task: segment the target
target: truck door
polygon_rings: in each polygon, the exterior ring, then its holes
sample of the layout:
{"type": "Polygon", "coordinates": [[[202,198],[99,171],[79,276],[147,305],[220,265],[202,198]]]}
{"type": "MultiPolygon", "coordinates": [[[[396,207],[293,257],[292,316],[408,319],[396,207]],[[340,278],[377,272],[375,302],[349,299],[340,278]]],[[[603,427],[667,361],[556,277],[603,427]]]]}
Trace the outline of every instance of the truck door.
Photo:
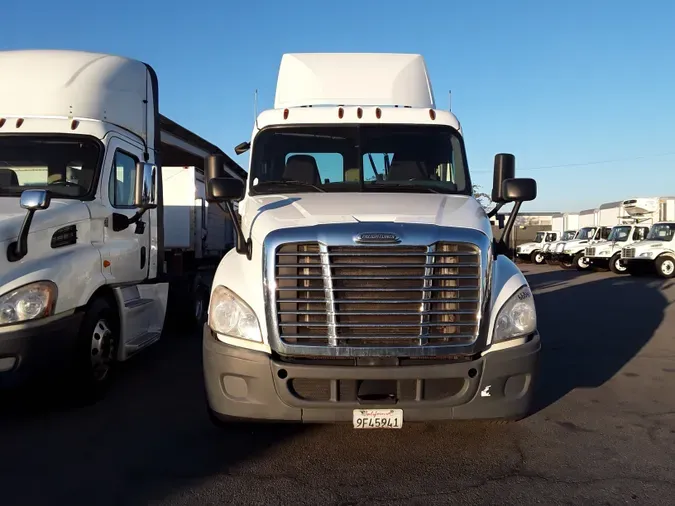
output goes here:
{"type": "Polygon", "coordinates": [[[131,218],[138,211],[133,204],[135,190],[136,170],[136,163],[141,159],[142,153],[141,149],[118,138],[113,138],[108,145],[103,175],[102,187],[104,196],[102,200],[108,208],[110,213],[104,229],[105,247],[101,250],[105,276],[111,284],[140,282],[146,278],[148,270],[149,253],[150,213],[145,213],[142,218],[145,226],[138,229],[135,223],[122,230],[115,230],[115,214],[131,218]]]}

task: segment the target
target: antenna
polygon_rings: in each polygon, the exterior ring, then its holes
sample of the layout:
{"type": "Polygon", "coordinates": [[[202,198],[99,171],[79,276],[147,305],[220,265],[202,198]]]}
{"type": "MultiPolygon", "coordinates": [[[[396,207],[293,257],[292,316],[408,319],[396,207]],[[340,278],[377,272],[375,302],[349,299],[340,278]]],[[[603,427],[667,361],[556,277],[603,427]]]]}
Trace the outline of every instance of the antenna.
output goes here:
{"type": "Polygon", "coordinates": [[[255,89],[254,98],[254,118],[256,129],[259,129],[257,120],[258,112],[258,91],[259,90],[255,89]]]}
{"type": "Polygon", "coordinates": [[[449,112],[452,112],[452,93],[450,89],[449,92],[449,112]]]}

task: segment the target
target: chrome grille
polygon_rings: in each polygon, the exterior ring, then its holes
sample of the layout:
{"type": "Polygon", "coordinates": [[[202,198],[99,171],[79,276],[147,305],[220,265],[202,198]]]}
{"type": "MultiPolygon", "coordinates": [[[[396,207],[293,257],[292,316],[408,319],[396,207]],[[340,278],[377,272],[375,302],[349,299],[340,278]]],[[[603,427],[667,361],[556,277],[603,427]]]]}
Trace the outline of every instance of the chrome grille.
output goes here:
{"type": "Polygon", "coordinates": [[[587,247],[585,250],[585,255],[588,256],[595,256],[596,250],[596,248],[594,247],[587,247]]]}
{"type": "Polygon", "coordinates": [[[621,256],[625,258],[634,258],[635,256],[635,248],[630,248],[626,247],[628,248],[623,248],[622,254],[621,256]]]}
{"type": "Polygon", "coordinates": [[[276,303],[278,335],[282,343],[292,345],[316,346],[379,347],[431,346],[473,343],[477,339],[480,310],[480,252],[477,246],[467,243],[438,242],[430,246],[328,246],[315,242],[284,244],[277,248],[275,258],[276,303]]]}

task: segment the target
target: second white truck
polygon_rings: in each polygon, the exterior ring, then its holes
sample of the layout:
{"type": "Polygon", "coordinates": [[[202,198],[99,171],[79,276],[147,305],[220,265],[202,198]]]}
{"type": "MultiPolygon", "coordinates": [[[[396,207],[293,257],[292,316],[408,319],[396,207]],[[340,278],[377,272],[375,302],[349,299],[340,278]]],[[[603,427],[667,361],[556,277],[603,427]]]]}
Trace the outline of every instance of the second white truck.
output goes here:
{"type": "Polygon", "coordinates": [[[75,51],[0,51],[0,241],[3,247],[0,262],[0,386],[15,386],[40,377],[51,378],[56,371],[67,373],[73,389],[90,396],[103,393],[117,362],[124,361],[161,338],[169,303],[172,316],[202,322],[211,286],[212,270],[233,241],[231,221],[215,216],[205,201],[204,167],[207,156],[218,155],[227,176],[243,181],[247,174],[214,145],[158,113],[158,78],[149,64],[113,55],[75,51]]]}

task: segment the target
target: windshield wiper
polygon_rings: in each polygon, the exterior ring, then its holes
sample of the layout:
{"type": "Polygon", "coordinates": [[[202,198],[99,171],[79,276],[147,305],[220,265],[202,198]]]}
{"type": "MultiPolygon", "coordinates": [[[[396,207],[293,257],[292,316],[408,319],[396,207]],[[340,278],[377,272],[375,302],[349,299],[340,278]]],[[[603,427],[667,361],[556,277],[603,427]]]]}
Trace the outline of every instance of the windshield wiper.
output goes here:
{"type": "Polygon", "coordinates": [[[305,187],[312,188],[319,192],[325,192],[325,190],[313,184],[302,181],[290,180],[281,180],[277,181],[264,181],[257,184],[253,187],[255,189],[259,187],[270,186],[286,186],[305,187]]]}
{"type": "Polygon", "coordinates": [[[435,189],[427,186],[413,184],[401,183],[387,183],[385,184],[369,184],[365,187],[370,188],[397,188],[413,190],[418,190],[421,192],[442,193],[435,189]]]}

